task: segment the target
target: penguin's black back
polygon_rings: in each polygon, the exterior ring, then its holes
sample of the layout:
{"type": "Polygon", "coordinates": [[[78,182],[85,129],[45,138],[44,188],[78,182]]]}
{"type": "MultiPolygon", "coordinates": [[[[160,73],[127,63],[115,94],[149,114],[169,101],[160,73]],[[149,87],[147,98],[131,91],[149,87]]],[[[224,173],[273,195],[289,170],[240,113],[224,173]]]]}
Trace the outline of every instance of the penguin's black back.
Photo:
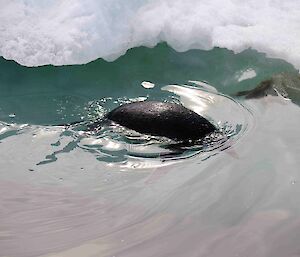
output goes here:
{"type": "Polygon", "coordinates": [[[106,118],[128,128],[144,134],[167,137],[171,139],[187,141],[188,140],[195,140],[203,138],[208,134],[216,130],[215,126],[203,117],[179,104],[154,101],[145,101],[143,102],[136,102],[128,104],[125,104],[113,110],[106,115],[106,118]]]}

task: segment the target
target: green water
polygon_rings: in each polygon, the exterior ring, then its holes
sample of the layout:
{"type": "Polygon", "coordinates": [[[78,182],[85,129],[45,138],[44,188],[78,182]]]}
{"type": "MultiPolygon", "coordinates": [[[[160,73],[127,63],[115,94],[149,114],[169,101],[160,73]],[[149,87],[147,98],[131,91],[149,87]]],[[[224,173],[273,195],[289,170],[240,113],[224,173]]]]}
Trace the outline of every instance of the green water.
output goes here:
{"type": "Polygon", "coordinates": [[[236,55],[231,51],[217,48],[210,51],[191,50],[183,53],[178,53],[165,44],[161,44],[152,49],[142,47],[129,50],[126,54],[113,62],[107,62],[100,59],[85,65],[62,66],[24,67],[12,61],[0,59],[0,121],[10,122],[51,125],[74,121],[87,116],[85,108],[89,106],[89,102],[107,97],[117,98],[122,97],[134,98],[135,97],[149,95],[149,98],[160,99],[166,95],[160,90],[161,86],[169,84],[184,84],[191,80],[205,80],[223,93],[230,94],[242,90],[253,88],[263,79],[270,77],[273,73],[284,71],[294,71],[293,66],[281,60],[268,58],[264,55],[253,50],[248,50],[236,55]],[[235,78],[236,73],[251,68],[258,74],[255,78],[238,82],[235,78]],[[144,81],[150,81],[156,84],[155,88],[149,91],[139,85],[144,81]],[[8,116],[15,113],[14,119],[8,116]]]}
{"type": "Polygon", "coordinates": [[[300,210],[299,140],[300,112],[299,106],[281,96],[271,95],[258,99],[234,99],[227,96],[240,91],[254,88],[259,82],[275,73],[286,71],[295,71],[291,65],[281,60],[268,58],[264,55],[251,50],[238,54],[221,48],[208,51],[193,50],[179,54],[163,43],[152,49],[142,47],[130,50],[124,56],[113,62],[97,60],[89,64],[57,67],[51,66],[27,68],[12,61],[0,60],[0,256],[28,257],[47,256],[51,257],[98,256],[151,257],[184,256],[236,256],[275,257],[295,256],[299,251],[298,237],[300,210]],[[207,148],[191,149],[164,159],[163,154],[169,154],[168,149],[152,138],[127,137],[118,130],[112,133],[109,128],[97,134],[54,125],[89,118],[102,107],[107,110],[119,105],[124,99],[146,97],[150,99],[179,101],[185,106],[211,119],[222,131],[222,141],[207,148]],[[197,87],[179,86],[190,80],[199,81],[205,80],[223,94],[197,87]],[[255,77],[241,81],[241,74],[248,70],[255,71],[255,77]],[[142,81],[149,81],[157,85],[152,89],[146,89],[141,86],[142,81]]]}

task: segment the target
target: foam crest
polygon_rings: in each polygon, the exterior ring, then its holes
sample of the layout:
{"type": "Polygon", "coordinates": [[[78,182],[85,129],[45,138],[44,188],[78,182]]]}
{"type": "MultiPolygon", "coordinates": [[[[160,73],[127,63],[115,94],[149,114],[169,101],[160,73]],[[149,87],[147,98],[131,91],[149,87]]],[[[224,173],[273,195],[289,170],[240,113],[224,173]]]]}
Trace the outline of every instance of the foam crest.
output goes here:
{"type": "Polygon", "coordinates": [[[146,1],[138,0],[123,1],[119,0],[106,1],[102,0],[53,0],[41,1],[25,0],[21,1],[13,0],[1,0],[0,19],[0,54],[7,59],[12,59],[24,65],[33,66],[48,64],[60,65],[85,63],[98,58],[102,58],[111,61],[122,55],[130,48],[141,46],[153,47],[160,42],[164,41],[178,51],[185,51],[189,49],[210,49],[214,47],[223,47],[238,52],[251,47],[272,57],[282,58],[300,68],[300,2],[292,0],[281,1],[277,0],[251,0],[247,1],[237,0],[150,0],[146,1]]]}

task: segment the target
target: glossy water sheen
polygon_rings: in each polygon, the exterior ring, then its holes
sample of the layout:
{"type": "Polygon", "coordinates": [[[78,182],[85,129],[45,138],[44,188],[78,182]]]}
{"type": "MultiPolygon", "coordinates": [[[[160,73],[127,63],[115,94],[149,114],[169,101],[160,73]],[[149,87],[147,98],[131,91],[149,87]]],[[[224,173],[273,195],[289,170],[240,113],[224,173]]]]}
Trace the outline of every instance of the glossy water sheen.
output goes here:
{"type": "Polygon", "coordinates": [[[127,55],[112,63],[99,60],[84,66],[25,68],[12,62],[1,60],[0,85],[0,256],[56,256],[71,257],[78,256],[167,257],[220,256],[292,257],[299,255],[300,204],[299,145],[300,107],[283,97],[271,96],[260,99],[243,100],[230,97],[232,93],[253,88],[258,82],[279,71],[294,71],[291,66],[281,60],[267,59],[262,55],[250,50],[238,55],[218,48],[208,52],[194,51],[178,54],[163,44],[153,49],[133,49],[127,55]],[[176,151],[168,146],[174,143],[168,139],[141,135],[115,125],[106,125],[94,133],[84,131],[85,123],[68,126],[54,126],[65,123],[98,119],[111,109],[125,102],[141,101],[148,99],[180,103],[209,119],[219,128],[220,132],[195,145],[176,151]],[[141,82],[151,82],[151,86],[142,87],[141,82]]]}

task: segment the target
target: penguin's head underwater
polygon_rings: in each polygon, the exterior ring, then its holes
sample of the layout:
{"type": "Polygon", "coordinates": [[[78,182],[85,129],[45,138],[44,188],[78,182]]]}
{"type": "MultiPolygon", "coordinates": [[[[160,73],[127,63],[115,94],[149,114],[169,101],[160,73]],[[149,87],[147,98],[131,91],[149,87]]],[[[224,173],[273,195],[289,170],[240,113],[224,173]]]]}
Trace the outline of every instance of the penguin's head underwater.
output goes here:
{"type": "Polygon", "coordinates": [[[140,133],[155,136],[161,136],[180,141],[191,141],[200,140],[212,132],[216,131],[216,127],[203,117],[196,113],[179,104],[154,101],[145,101],[141,102],[136,102],[122,105],[111,111],[105,116],[106,119],[112,121],[129,129],[131,129],[140,133]]]}

